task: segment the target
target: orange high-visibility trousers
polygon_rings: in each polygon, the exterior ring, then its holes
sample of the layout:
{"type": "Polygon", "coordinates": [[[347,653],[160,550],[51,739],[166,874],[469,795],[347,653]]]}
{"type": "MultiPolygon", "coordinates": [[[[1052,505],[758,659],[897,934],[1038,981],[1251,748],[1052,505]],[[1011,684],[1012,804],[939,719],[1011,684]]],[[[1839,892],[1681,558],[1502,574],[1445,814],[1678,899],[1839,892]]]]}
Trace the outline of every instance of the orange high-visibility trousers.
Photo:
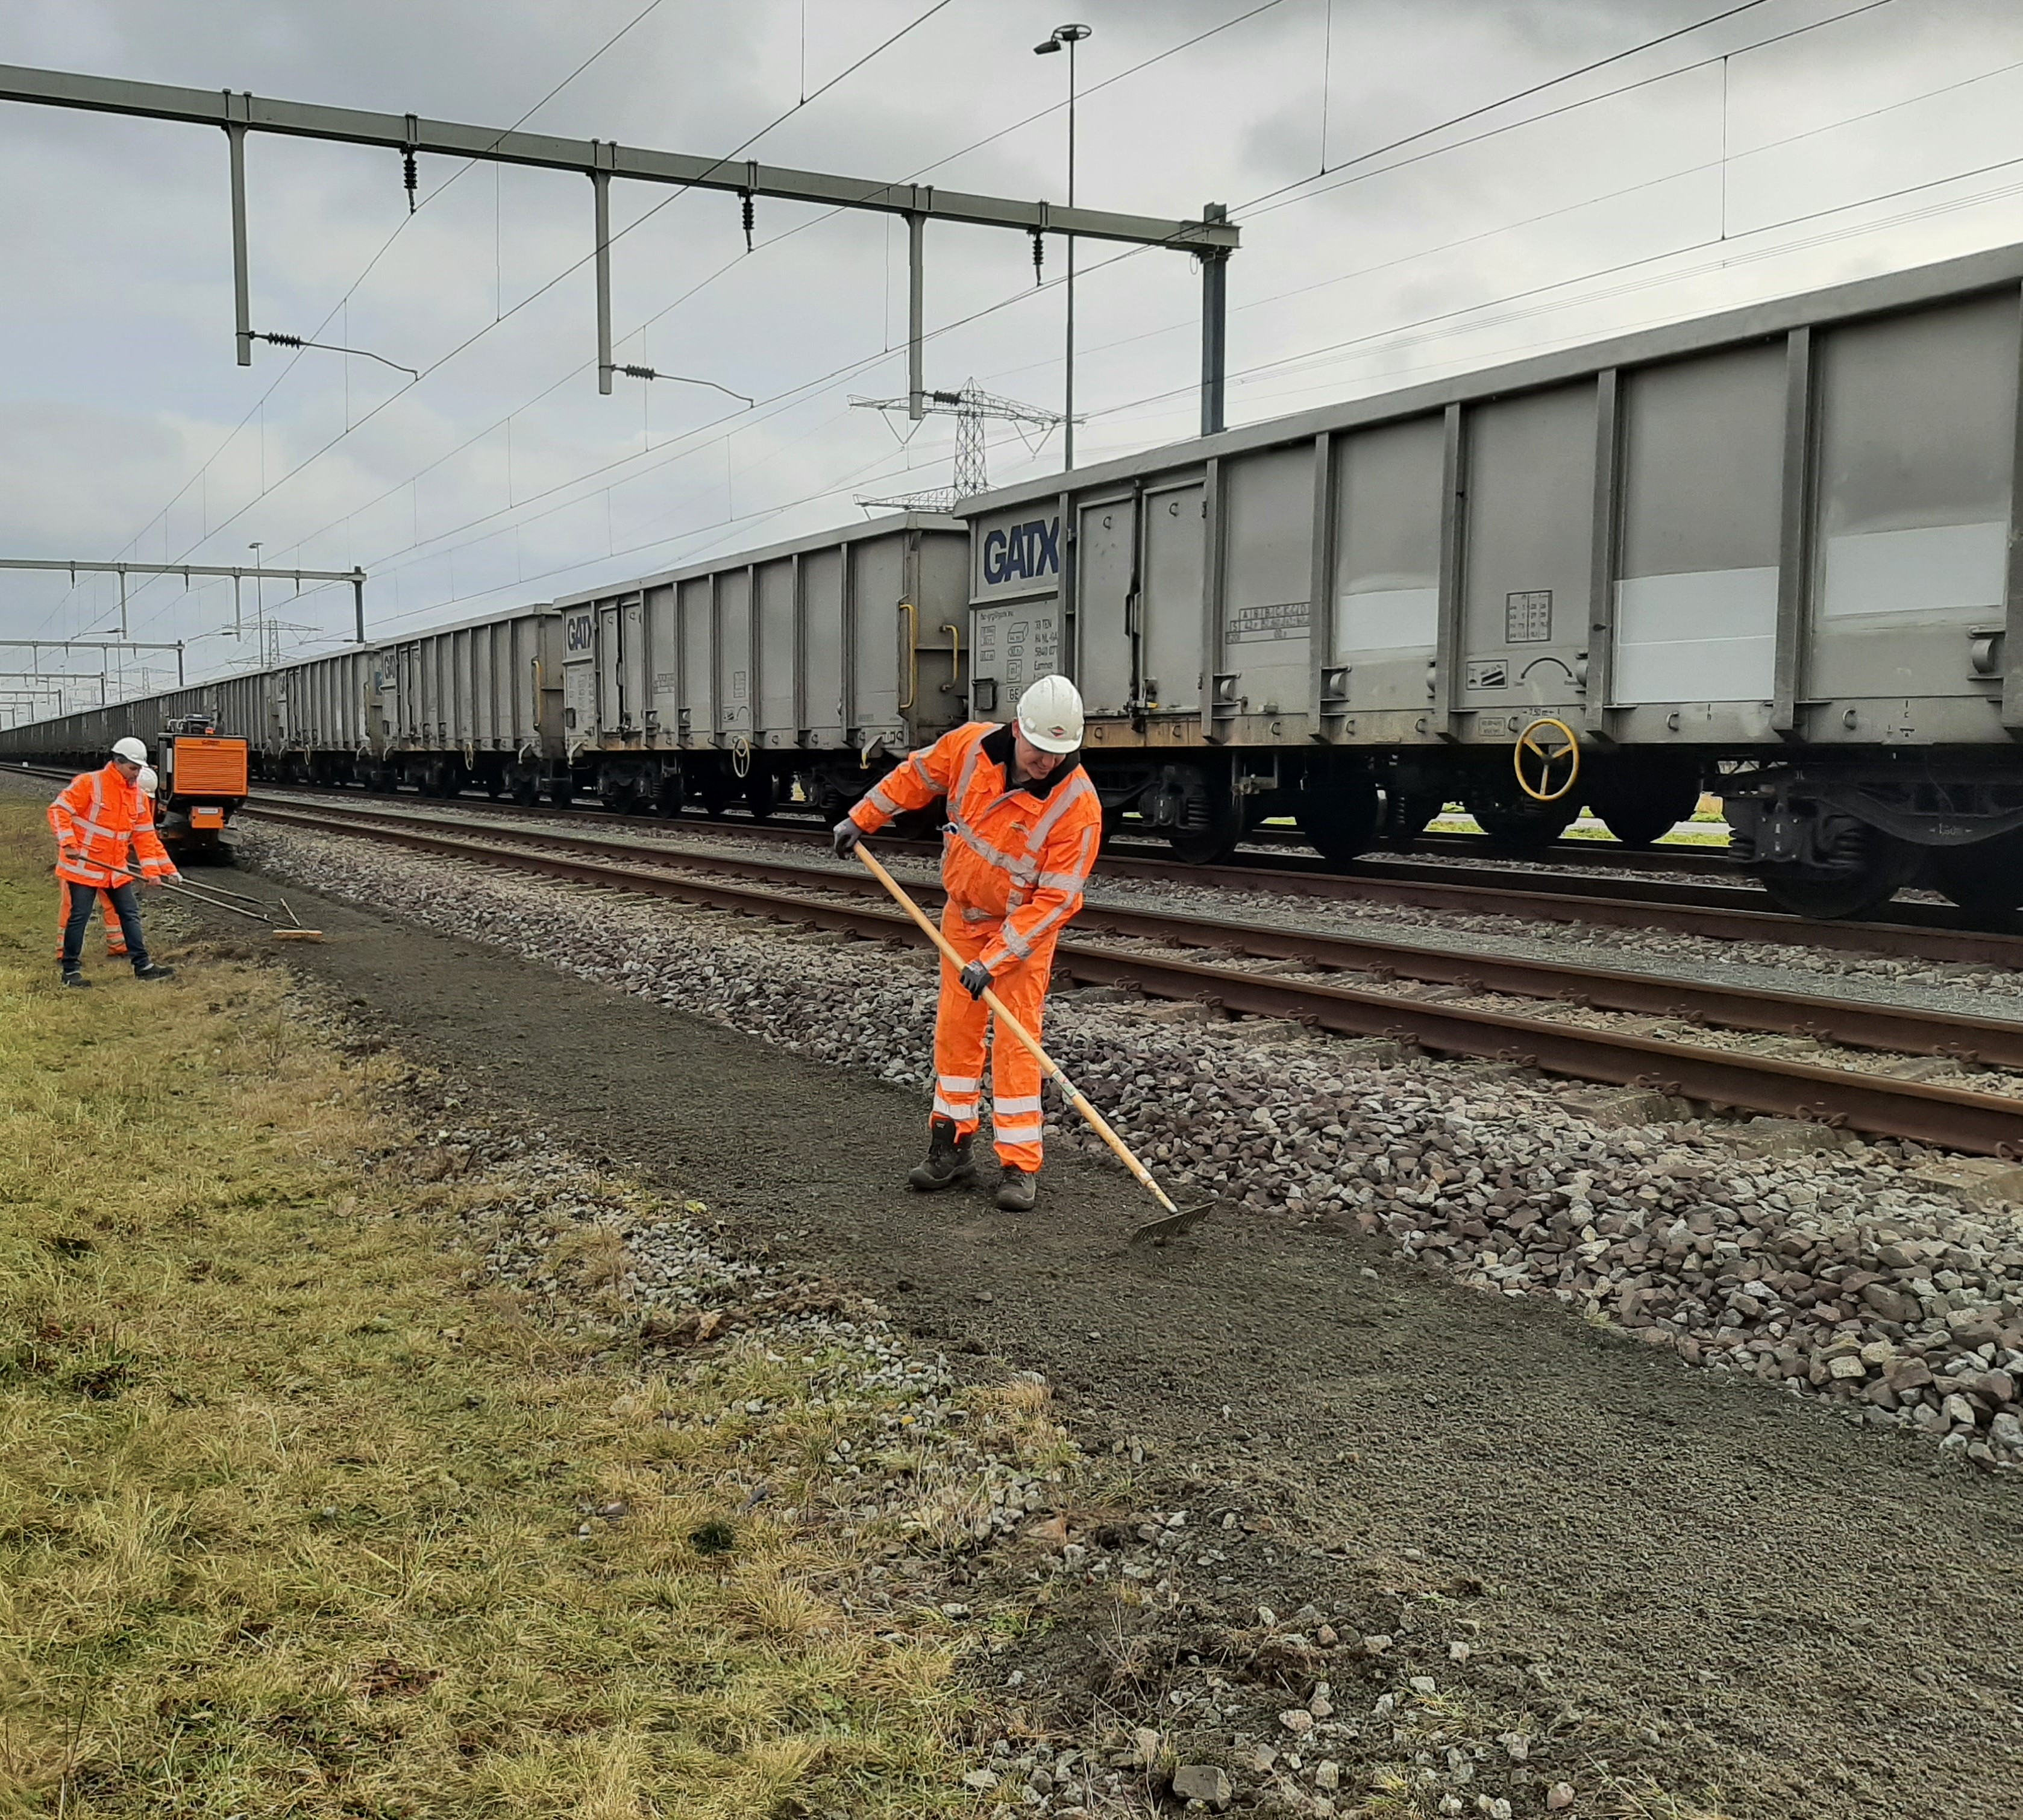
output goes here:
{"type": "MultiPolygon", "coordinates": [[[[1001,1163],[1031,1173],[1039,1170],[1042,1159],[1041,1072],[1037,1060],[1017,1038],[989,1029],[993,1020],[988,1007],[960,984],[958,970],[943,957],[935,1031],[934,1115],[953,1119],[961,1136],[979,1129],[982,1081],[989,1042],[994,1148],[1001,1163]]],[[[1029,958],[1000,971],[990,987],[1010,1013],[1038,1040],[1055,944],[1044,939],[1029,958]]],[[[941,929],[964,964],[979,957],[998,939],[1001,923],[995,917],[971,922],[952,900],[944,909],[941,929]]]]}
{"type": "MultiPolygon", "coordinates": [[[[126,958],[128,954],[123,928],[109,893],[102,889],[97,893],[108,958],[126,958]]],[[[59,878],[59,904],[57,930],[57,949],[59,961],[61,958],[64,939],[69,914],[69,887],[66,881],[59,878]]]]}

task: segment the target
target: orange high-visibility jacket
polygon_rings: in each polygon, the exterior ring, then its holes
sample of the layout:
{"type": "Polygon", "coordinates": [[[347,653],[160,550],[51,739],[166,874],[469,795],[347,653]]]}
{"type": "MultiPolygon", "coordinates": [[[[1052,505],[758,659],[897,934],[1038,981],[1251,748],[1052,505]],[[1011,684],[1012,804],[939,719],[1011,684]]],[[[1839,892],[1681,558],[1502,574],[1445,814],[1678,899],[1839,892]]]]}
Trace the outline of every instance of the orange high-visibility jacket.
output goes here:
{"type": "Polygon", "coordinates": [[[919,809],[945,794],[949,818],[944,832],[942,881],[952,899],[970,923],[1001,921],[998,936],[979,957],[994,975],[1012,961],[1024,961],[1054,938],[1083,905],[1082,888],[1096,862],[1101,839],[1101,809],[1096,791],[1077,759],[1065,764],[1047,779],[1009,787],[1015,744],[1012,727],[975,722],[953,730],[928,748],[916,751],[858,802],[851,816],[866,833],[875,832],[897,813],[919,809]]]}
{"type": "Polygon", "coordinates": [[[152,877],[172,877],[176,870],[154,829],[153,804],[110,762],[100,770],[80,775],[51,803],[47,817],[58,842],[57,876],[79,884],[112,888],[128,882],[133,874],[128,862],[130,845],[143,873],[152,877]]]}

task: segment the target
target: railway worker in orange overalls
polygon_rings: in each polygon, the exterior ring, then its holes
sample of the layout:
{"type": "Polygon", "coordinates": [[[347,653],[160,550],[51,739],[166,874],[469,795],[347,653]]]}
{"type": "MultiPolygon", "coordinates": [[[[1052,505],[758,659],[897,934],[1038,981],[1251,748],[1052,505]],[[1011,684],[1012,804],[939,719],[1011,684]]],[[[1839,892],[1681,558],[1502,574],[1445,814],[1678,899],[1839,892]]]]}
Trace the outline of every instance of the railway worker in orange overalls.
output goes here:
{"type": "MultiPolygon", "coordinates": [[[[1038,678],[1020,697],[1015,723],[968,723],[915,753],[866,794],[833,831],[835,851],[843,858],[895,815],[947,798],[942,875],[947,896],[941,929],[964,963],[959,972],[943,958],[935,1044],[935,1087],[927,1158],[909,1175],[914,1188],[933,1192],[971,1179],[990,1013],[980,998],[987,987],[1037,1038],[1056,940],[1083,903],[1082,888],[1099,855],[1101,804],[1078,757],[1085,713],[1077,690],[1065,676],[1038,678]]],[[[1041,1072],[1029,1050],[1000,1031],[991,1056],[993,1135],[1002,1172],[997,1204],[1011,1212],[1032,1209],[1042,1159],[1041,1072]]]]}
{"type": "Polygon", "coordinates": [[[64,881],[69,905],[60,962],[64,987],[87,987],[82,969],[82,945],[93,906],[101,891],[111,897],[137,978],[150,981],[173,978],[174,969],[151,961],[142,932],[130,861],[137,857],[139,873],[152,885],[179,877],[155,830],[152,800],[137,787],[148,758],[144,743],[130,736],[115,742],[108,764],[99,770],[79,775],[51,804],[47,815],[58,843],[57,876],[64,881]]]}
{"type": "MultiPolygon", "coordinates": [[[[129,958],[123,927],[120,925],[111,892],[101,888],[97,895],[105,939],[105,953],[108,959],[129,958]]],[[[60,965],[70,906],[68,883],[60,877],[56,951],[60,965]]],[[[143,766],[135,782],[142,795],[151,799],[155,796],[159,779],[152,767],[143,766]]]]}

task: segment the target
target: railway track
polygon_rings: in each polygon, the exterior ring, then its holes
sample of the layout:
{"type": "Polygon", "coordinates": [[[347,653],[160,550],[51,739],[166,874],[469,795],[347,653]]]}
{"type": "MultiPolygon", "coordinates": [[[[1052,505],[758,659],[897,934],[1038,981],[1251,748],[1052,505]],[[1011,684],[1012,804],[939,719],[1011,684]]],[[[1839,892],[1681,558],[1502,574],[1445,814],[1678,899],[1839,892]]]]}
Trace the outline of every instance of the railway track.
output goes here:
{"type": "MultiPolygon", "coordinates": [[[[1370,859],[1344,872],[1330,870],[1316,855],[1244,854],[1236,862],[1198,866],[1154,853],[1152,842],[1113,841],[1099,864],[1102,874],[1152,883],[1352,900],[1438,911],[1679,933],[1717,939],[2023,969],[2023,936],[1973,928],[1950,906],[1900,903],[1891,920],[1816,921],[1777,911],[1755,887],[1608,878],[1522,869],[1503,874],[1402,859],[1370,859]]],[[[826,844],[827,829],[813,820],[711,819],[697,812],[657,821],[594,811],[546,811],[476,804],[459,806],[459,813],[553,820],[558,825],[704,831],[802,848],[826,844]]],[[[264,786],[254,800],[308,800],[346,807],[372,800],[346,791],[291,795],[264,786]]]]}
{"type": "MultiPolygon", "coordinates": [[[[1163,843],[1123,837],[1107,848],[1099,868],[1107,876],[1154,883],[1352,900],[1440,912],[1685,934],[1708,939],[2023,969],[2023,935],[1977,927],[1952,906],[1904,901],[1891,906],[1888,916],[1861,921],[1807,920],[1775,909],[1753,884],[1698,883],[1679,878],[1625,879],[1552,868],[1563,849],[1590,844],[1560,840],[1533,861],[1502,859],[1507,872],[1401,857],[1372,857],[1340,871],[1285,840],[1276,851],[1247,849],[1230,862],[1194,866],[1162,855],[1163,843]]],[[[692,811],[665,821],[585,809],[557,810],[473,801],[459,804],[460,812],[582,826],[712,831],[777,845],[820,845],[828,830],[810,818],[714,819],[692,811]]],[[[266,785],[254,799],[341,805],[385,801],[342,789],[266,785]]],[[[34,775],[68,776],[42,767],[23,767],[34,775]]],[[[1482,837],[1454,835],[1444,839],[1475,844],[1482,837]]]]}
{"type": "MultiPolygon", "coordinates": [[[[1708,1105],[1824,1121],[1981,1155],[2023,1149],[2023,1098],[1565,1020],[1581,1012],[1627,1013],[1722,1030],[1795,1034],[1817,1044],[2023,1070],[2023,1024],[1794,994],[1736,990],[1700,982],[1505,956],[1450,954],[1430,947],[1102,904],[1089,906],[1058,952],[1057,971],[1079,984],[1134,987],[1153,998],[1198,1002],[1229,1013],[1290,1020],[1339,1035],[1408,1042],[1436,1053],[1518,1062],[1572,1078],[1653,1089],[1708,1105]],[[1568,1008],[1557,1017],[1411,996],[1416,987],[1555,1003],[1568,1008]]],[[[485,820],[382,808],[285,806],[264,801],[245,811],[283,826],[378,839],[418,851],[875,939],[920,943],[909,921],[883,904],[868,875],[788,859],[698,852],[606,836],[488,827],[485,820]]],[[[938,889],[921,886],[922,901],[938,904],[938,889]]]]}

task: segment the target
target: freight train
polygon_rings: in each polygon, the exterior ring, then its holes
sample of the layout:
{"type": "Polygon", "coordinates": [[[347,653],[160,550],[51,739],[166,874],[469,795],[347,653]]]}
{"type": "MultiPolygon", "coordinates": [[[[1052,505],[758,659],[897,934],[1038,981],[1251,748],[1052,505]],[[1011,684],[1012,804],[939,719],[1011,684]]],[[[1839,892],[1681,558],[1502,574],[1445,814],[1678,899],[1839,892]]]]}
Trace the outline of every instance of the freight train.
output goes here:
{"type": "Polygon", "coordinates": [[[2023,668],[2012,663],[2023,594],[2015,486],[2023,344],[2023,247],[1859,282],[1259,424],[974,496],[953,517],[904,515],[652,575],[485,620],[0,734],[0,755],[89,760],[114,738],[199,711],[250,739],[260,775],[565,801],[587,791],[615,808],[843,807],[905,752],[968,716],[1006,719],[1033,677],[1065,670],[1088,705],[1085,760],[1107,809],[1199,861],[1224,856],[1260,818],[1290,815],[1333,860],[1411,838],[1456,798],[1507,848],[1553,839],[1586,804],[1624,841],[1650,841],[1714,789],[1725,803],[1735,857],[1787,908],[1816,916],[1861,914],[1915,881],[1989,915],[2023,906],[2023,668]]]}

